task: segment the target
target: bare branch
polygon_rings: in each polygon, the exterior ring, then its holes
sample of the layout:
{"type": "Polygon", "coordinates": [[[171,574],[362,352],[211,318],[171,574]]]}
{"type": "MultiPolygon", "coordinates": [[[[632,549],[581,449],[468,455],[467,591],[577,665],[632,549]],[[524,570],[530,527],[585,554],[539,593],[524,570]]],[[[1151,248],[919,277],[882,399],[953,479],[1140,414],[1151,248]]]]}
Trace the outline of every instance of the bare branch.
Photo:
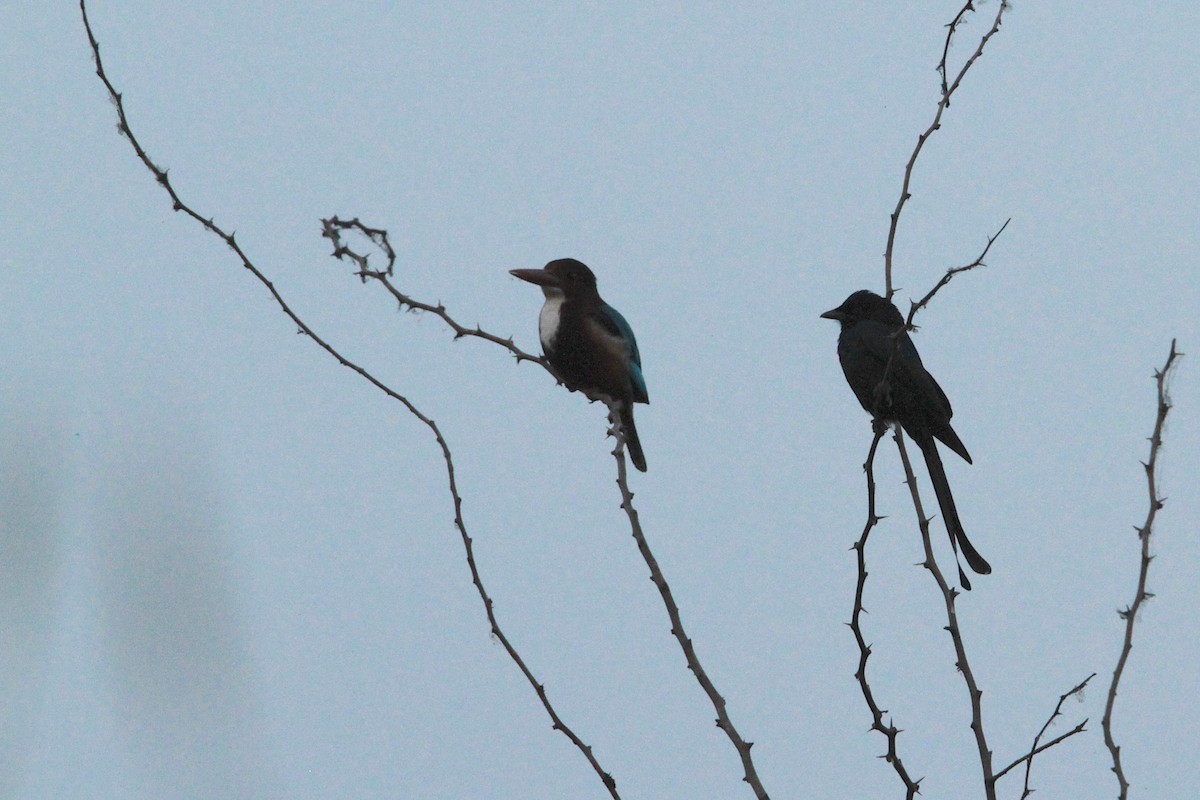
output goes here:
{"type": "Polygon", "coordinates": [[[883,424],[875,424],[875,433],[864,468],[867,477],[868,515],[861,536],[852,547],[857,553],[858,576],[852,618],[849,626],[854,634],[859,650],[859,664],[855,676],[872,717],[871,729],[881,733],[887,738],[887,752],[882,756],[892,767],[905,786],[907,800],[912,800],[919,792],[920,780],[912,779],[898,754],[897,738],[900,731],[891,719],[884,721],[888,711],[879,707],[867,678],[866,669],[872,649],[866,642],[861,625],[861,618],[865,611],[863,597],[868,574],[865,557],[865,549],[870,533],[882,518],[877,513],[875,501],[876,493],[873,465],[879,443],[888,428],[883,424]]]}
{"type": "Polygon", "coordinates": [[[1162,445],[1162,435],[1167,417],[1172,406],[1168,388],[1168,379],[1180,353],[1176,350],[1176,341],[1172,340],[1169,354],[1161,370],[1156,370],[1157,404],[1156,420],[1150,440],[1150,453],[1148,461],[1143,463],[1146,476],[1149,499],[1149,510],[1142,526],[1135,529],[1141,542],[1141,554],[1137,586],[1133,602],[1119,614],[1125,622],[1124,640],[1109,689],[1102,724],[1105,743],[1112,756],[1114,772],[1118,781],[1120,800],[1127,800],[1129,786],[1120,759],[1120,747],[1116,744],[1112,731],[1112,717],[1119,684],[1132,648],[1134,626],[1143,602],[1153,596],[1146,588],[1149,566],[1153,557],[1150,553],[1150,540],[1157,512],[1163,507],[1165,499],[1158,495],[1155,470],[1162,445]]]}
{"type": "MultiPolygon", "coordinates": [[[[1033,757],[1053,747],[1067,739],[1086,730],[1086,725],[1089,720],[1086,718],[1071,730],[1035,747],[1030,753],[1024,755],[994,775],[997,780],[1022,763],[1029,763],[1033,757]]],[[[1022,795],[1022,799],[1033,794],[1033,790],[1028,788],[1028,769],[1027,771],[1025,790],[1022,795]]]]}
{"type": "Polygon", "coordinates": [[[633,494],[628,487],[626,465],[624,457],[624,443],[617,407],[610,402],[609,409],[612,432],[617,439],[617,444],[613,452],[617,465],[617,482],[622,498],[621,508],[626,512],[636,544],[650,571],[652,581],[660,593],[671,623],[671,633],[677,639],[689,668],[713,705],[717,715],[716,725],[725,733],[737,751],[744,769],[744,781],[749,784],[758,800],[768,800],[768,795],[757,773],[751,754],[753,743],[743,739],[734,725],[728,713],[725,700],[718,691],[701,664],[692,641],[685,631],[678,606],[641,527],[638,513],[633,504],[633,494]]]}
{"type": "Polygon", "coordinates": [[[96,73],[105,86],[117,110],[119,121],[119,130],[130,142],[138,157],[172,199],[173,210],[185,213],[222,241],[235,253],[244,268],[265,286],[280,309],[298,328],[301,332],[337,361],[404,406],[406,410],[429,428],[440,448],[445,461],[449,488],[455,511],[454,523],[461,536],[473,582],[482,601],[492,632],[532,686],[553,724],[553,729],[562,732],[585,757],[614,800],[619,800],[613,776],[602,768],[592,751],[561,719],[549,701],[544,686],[536,678],[502,630],[495,615],[493,601],[486,591],[475,561],[472,540],[467,531],[462,513],[463,500],[458,492],[451,450],[436,423],[424,414],[408,399],[380,381],[364,368],[347,359],[314,331],[289,307],[280,293],[236,242],[233,234],[227,232],[211,219],[202,216],[183,201],[171,183],[166,171],[155,165],[130,128],[121,96],[106,75],[100,55],[100,47],[91,27],[84,0],[80,0],[80,9],[96,66],[96,73]]]}
{"type": "Polygon", "coordinates": [[[1073,729],[1044,744],[1040,740],[1050,726],[1061,714],[1061,708],[1066,699],[1077,694],[1081,696],[1084,689],[1096,673],[1093,673],[1060,697],[1052,713],[1038,733],[1034,738],[1030,751],[995,774],[997,780],[1023,762],[1026,764],[1024,786],[1022,796],[1023,800],[1034,792],[1029,786],[1029,782],[1033,760],[1036,755],[1054,746],[1068,738],[1085,730],[1087,722],[1086,718],[1073,729]]]}
{"type": "Polygon", "coordinates": [[[910,187],[914,166],[926,142],[933,133],[940,128],[942,115],[950,103],[951,96],[957,90],[966,74],[981,55],[990,38],[999,30],[1003,15],[1009,6],[1008,0],[1002,0],[991,27],[982,37],[976,49],[963,65],[952,83],[947,84],[947,59],[951,38],[962,22],[967,13],[975,10],[972,1],[968,0],[950,24],[942,57],[938,69],[941,79],[941,96],[932,123],[919,137],[905,168],[901,193],[895,208],[891,214],[885,254],[885,297],[890,300],[894,292],[892,276],[895,238],[901,213],[910,196],[910,187]]]}
{"type": "Polygon", "coordinates": [[[485,331],[477,324],[473,329],[463,325],[452,318],[441,303],[426,303],[415,299],[399,291],[391,280],[394,274],[396,255],[390,243],[388,232],[384,229],[367,227],[357,217],[347,221],[334,216],[322,221],[322,237],[330,239],[333,245],[332,256],[341,260],[349,260],[356,265],[356,273],[364,283],[369,279],[377,280],[389,291],[402,308],[431,313],[439,317],[453,330],[455,338],[474,337],[500,345],[512,353],[518,362],[527,361],[539,363],[558,379],[545,358],[530,354],[515,346],[512,337],[502,337],[485,331]],[[354,230],[366,237],[383,252],[387,259],[387,266],[381,270],[374,270],[369,267],[369,257],[353,250],[343,242],[342,231],[354,230]]]}
{"type": "Polygon", "coordinates": [[[981,703],[982,692],[978,687],[970,666],[956,615],[957,590],[947,583],[934,558],[929,530],[931,520],[924,513],[914,472],[906,451],[903,434],[897,426],[895,430],[895,438],[918,519],[925,555],[924,565],[933,576],[943,596],[948,623],[946,629],[950,634],[956,654],[956,666],[962,675],[969,693],[972,715],[971,728],[974,734],[980,759],[983,781],[987,800],[996,800],[995,787],[995,778],[992,771],[992,753],[988,748],[983,726],[981,703]]]}
{"type": "Polygon", "coordinates": [[[958,274],[986,265],[984,261],[991,247],[1011,222],[1010,217],[993,235],[989,236],[987,243],[975,260],[968,264],[962,266],[950,268],[927,294],[920,300],[911,304],[906,320],[906,329],[914,329],[913,319],[918,311],[927,306],[934,296],[958,274]]]}
{"type": "MultiPolygon", "coordinates": [[[[944,43],[943,52],[937,68],[941,81],[941,90],[943,98],[949,98],[950,91],[947,81],[947,64],[949,51],[953,37],[959,27],[964,21],[967,14],[975,11],[973,2],[968,1],[959,11],[951,22],[946,25],[947,31],[944,43]]],[[[947,99],[946,104],[948,108],[949,103],[947,99]]]]}

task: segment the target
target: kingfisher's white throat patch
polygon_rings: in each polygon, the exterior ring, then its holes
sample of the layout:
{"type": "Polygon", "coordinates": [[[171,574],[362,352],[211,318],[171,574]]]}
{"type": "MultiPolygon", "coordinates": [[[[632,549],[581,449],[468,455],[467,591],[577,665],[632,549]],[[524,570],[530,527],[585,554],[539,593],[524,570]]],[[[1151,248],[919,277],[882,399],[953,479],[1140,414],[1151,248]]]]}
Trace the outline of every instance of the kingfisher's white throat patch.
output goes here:
{"type": "Polygon", "coordinates": [[[546,299],[539,315],[539,337],[544,350],[552,350],[559,326],[561,317],[561,307],[565,299],[563,293],[557,290],[545,290],[546,299]]]}

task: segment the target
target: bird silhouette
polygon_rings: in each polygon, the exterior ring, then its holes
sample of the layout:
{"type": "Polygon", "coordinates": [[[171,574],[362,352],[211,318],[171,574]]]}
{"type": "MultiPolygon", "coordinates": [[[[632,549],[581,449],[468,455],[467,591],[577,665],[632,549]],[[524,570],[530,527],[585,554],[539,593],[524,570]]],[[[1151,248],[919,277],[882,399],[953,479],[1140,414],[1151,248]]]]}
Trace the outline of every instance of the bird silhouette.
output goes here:
{"type": "MultiPolygon", "coordinates": [[[[847,381],[864,409],[877,420],[898,423],[922,451],[956,559],[960,551],[973,571],[982,575],[990,574],[991,566],[973,547],[964,531],[935,441],[940,441],[968,462],[972,460],[966,448],[951,426],[952,408],[943,390],[925,368],[916,349],[906,331],[904,317],[890,301],[866,289],[850,295],[840,306],[820,316],[840,322],[837,352],[847,381]]],[[[959,580],[965,590],[971,590],[971,584],[959,563],[959,580]]]]}

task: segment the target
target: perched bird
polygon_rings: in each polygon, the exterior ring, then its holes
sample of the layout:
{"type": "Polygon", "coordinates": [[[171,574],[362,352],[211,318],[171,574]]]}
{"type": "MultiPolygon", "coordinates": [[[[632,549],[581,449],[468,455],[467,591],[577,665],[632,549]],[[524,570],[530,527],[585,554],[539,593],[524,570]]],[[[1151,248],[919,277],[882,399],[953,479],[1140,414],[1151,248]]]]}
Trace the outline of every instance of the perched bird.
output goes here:
{"type": "MultiPolygon", "coordinates": [[[[935,442],[939,440],[969,463],[972,458],[950,424],[952,409],[945,393],[924,367],[917,351],[906,331],[904,318],[896,307],[886,299],[867,290],[860,290],[850,295],[842,305],[820,316],[840,322],[837,352],[847,381],[865,410],[878,420],[898,423],[922,451],[956,558],[960,550],[973,571],[985,575],[991,572],[991,566],[973,547],[964,532],[935,442]]],[[[960,584],[968,591],[972,587],[959,564],[960,584]]]]}
{"type": "Polygon", "coordinates": [[[609,399],[615,403],[631,461],[638,470],[646,472],[646,463],[633,418],[633,403],[649,403],[638,347],[632,329],[621,314],[602,300],[597,290],[595,276],[587,266],[576,259],[551,260],[543,269],[514,269],[509,272],[516,277],[541,287],[546,299],[539,316],[539,336],[546,358],[568,389],[580,391],[590,399],[609,399]]]}

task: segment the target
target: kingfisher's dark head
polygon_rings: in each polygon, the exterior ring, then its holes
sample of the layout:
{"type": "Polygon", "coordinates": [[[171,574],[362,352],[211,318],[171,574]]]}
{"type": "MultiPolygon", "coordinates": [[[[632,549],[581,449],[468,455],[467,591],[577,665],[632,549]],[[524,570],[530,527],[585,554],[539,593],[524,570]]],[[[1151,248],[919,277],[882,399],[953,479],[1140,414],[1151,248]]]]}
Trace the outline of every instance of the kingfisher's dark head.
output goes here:
{"type": "Polygon", "coordinates": [[[512,269],[509,273],[523,280],[541,286],[548,298],[560,293],[568,297],[598,297],[595,276],[587,266],[575,259],[567,258],[550,261],[543,269],[512,269]]]}

